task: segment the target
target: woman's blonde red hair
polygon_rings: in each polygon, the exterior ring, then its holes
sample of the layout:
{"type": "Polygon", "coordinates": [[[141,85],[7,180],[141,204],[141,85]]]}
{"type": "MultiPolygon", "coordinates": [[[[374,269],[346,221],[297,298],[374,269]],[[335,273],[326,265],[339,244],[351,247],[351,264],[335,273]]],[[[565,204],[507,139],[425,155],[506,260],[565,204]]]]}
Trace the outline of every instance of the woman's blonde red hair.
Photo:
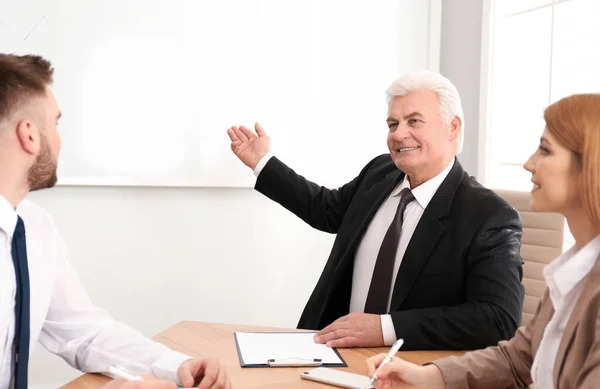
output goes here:
{"type": "Polygon", "coordinates": [[[548,131],[564,146],[572,151],[574,159],[582,174],[582,186],[581,197],[584,208],[596,224],[600,226],[600,94],[575,94],[562,99],[548,106],[544,113],[544,117],[548,131]]]}

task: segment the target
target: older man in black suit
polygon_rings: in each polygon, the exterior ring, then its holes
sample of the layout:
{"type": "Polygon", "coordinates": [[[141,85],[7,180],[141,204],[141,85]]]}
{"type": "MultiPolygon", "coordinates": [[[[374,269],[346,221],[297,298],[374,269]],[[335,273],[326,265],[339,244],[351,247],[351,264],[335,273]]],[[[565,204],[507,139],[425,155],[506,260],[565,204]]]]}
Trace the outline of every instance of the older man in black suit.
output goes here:
{"type": "Polygon", "coordinates": [[[315,228],[337,234],[329,259],[300,319],[298,327],[319,330],[314,340],[335,347],[358,347],[391,345],[397,338],[404,338],[404,349],[479,349],[512,337],[520,323],[524,293],[522,285],[522,262],[520,256],[521,221],[518,212],[493,192],[483,187],[463,170],[456,156],[462,149],[464,120],[459,94],[451,82],[437,72],[418,72],[402,76],[387,89],[389,107],[387,120],[389,153],[374,158],[354,180],[333,191],[306,180],[269,153],[269,139],[264,130],[256,123],[255,133],[243,126],[228,129],[233,153],[258,175],[256,190],[277,202],[315,228]]]}

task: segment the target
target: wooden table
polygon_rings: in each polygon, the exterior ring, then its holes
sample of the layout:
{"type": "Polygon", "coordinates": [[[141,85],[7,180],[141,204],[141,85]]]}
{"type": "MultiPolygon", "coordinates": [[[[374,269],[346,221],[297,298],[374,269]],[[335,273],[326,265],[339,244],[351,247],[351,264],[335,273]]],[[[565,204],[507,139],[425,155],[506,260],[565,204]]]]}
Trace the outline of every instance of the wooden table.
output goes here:
{"type": "MultiPolygon", "coordinates": [[[[308,368],[241,368],[236,350],[233,332],[238,331],[256,332],[261,331],[298,331],[289,329],[185,321],[179,323],[154,337],[155,340],[173,349],[187,354],[194,357],[205,357],[210,356],[218,358],[226,368],[234,389],[295,389],[299,388],[314,389],[331,389],[331,386],[321,384],[300,379],[300,373],[308,368]]],[[[337,349],[350,367],[338,369],[359,374],[366,375],[365,361],[370,357],[379,353],[386,353],[390,348],[353,348],[351,349],[337,349]]],[[[465,354],[460,351],[400,351],[397,356],[409,361],[420,364],[439,358],[447,356],[465,354]]],[[[109,382],[109,378],[95,374],[86,374],[66,385],[61,389],[97,389],[109,382]]]]}

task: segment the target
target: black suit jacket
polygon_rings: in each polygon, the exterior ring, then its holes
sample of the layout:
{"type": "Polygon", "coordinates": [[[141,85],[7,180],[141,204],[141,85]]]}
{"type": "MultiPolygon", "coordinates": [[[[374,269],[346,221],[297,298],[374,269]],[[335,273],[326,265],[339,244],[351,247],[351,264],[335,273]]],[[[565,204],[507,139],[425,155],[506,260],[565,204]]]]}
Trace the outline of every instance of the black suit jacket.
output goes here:
{"type": "MultiPolygon", "coordinates": [[[[457,160],[425,210],[406,249],[393,290],[390,312],[397,336],[405,341],[403,349],[480,349],[512,337],[520,324],[524,290],[522,284],[522,263],[520,255],[521,222],[518,212],[495,193],[485,188],[467,174],[457,160]]],[[[256,189],[295,214],[316,229],[337,234],[329,259],[299,321],[298,328],[319,330],[349,312],[354,257],[360,241],[379,207],[404,176],[387,154],[373,159],[354,180],[335,190],[327,189],[305,179],[274,157],[265,165],[257,180],[256,189]]]]}

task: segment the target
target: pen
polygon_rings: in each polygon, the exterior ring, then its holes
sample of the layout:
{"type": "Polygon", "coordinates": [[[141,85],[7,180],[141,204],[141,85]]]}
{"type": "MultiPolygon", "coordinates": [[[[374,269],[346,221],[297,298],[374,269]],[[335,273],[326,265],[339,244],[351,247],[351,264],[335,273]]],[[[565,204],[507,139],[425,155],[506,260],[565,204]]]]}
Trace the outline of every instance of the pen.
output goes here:
{"type": "MultiPolygon", "coordinates": [[[[139,381],[143,380],[143,378],[139,376],[131,374],[116,367],[112,366],[108,368],[108,372],[120,378],[124,379],[128,381],[139,381]]],[[[180,388],[183,389],[194,389],[192,388],[180,388]]]]}
{"type": "Polygon", "coordinates": [[[375,372],[369,383],[369,387],[372,387],[373,383],[377,380],[377,374],[382,367],[391,361],[391,360],[401,347],[403,344],[403,339],[398,339],[393,345],[388,353],[382,362],[378,367],[375,372]]]}

